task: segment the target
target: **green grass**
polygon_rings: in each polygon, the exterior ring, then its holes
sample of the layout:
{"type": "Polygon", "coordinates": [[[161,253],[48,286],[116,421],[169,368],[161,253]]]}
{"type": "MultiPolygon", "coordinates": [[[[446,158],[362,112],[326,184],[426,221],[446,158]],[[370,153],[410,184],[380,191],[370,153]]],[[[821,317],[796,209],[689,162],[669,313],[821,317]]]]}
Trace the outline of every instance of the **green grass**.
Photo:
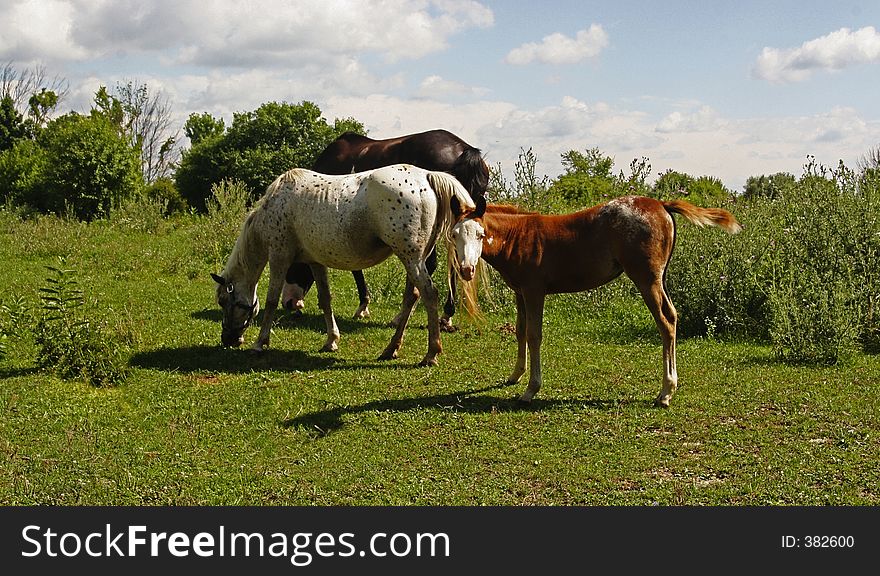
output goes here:
{"type": "MultiPolygon", "coordinates": [[[[425,314],[419,308],[407,332],[400,360],[375,361],[393,332],[385,326],[399,306],[401,265],[392,260],[366,273],[376,297],[370,320],[349,321],[357,300],[350,273],[332,271],[331,280],[342,341],[336,354],[318,353],[325,338],[314,295],[310,293],[304,318],[282,315],[274,330],[271,350],[261,355],[219,347],[220,318],[208,273],[220,267],[199,254],[200,222],[164,223],[155,233],[135,233],[103,223],[76,226],[49,219],[24,223],[7,214],[0,217],[0,303],[21,295],[37,311],[37,290],[60,255],[74,268],[94,315],[106,320],[129,349],[131,376],[118,387],[98,388],[34,369],[35,348],[26,326],[8,326],[7,354],[0,364],[0,504],[127,505],[769,505],[880,505],[880,393],[880,357],[860,354],[845,366],[817,368],[779,364],[768,344],[691,339],[678,341],[679,388],[669,411],[651,407],[661,378],[661,346],[647,311],[637,297],[614,301],[605,313],[576,296],[550,297],[545,317],[544,386],[530,408],[520,408],[514,400],[526,385],[503,386],[516,357],[511,313],[504,307],[488,311],[484,325],[467,324],[459,313],[460,332],[444,335],[439,368],[416,368],[426,349],[425,314]]],[[[246,334],[248,344],[257,336],[253,327],[246,334]]]]}

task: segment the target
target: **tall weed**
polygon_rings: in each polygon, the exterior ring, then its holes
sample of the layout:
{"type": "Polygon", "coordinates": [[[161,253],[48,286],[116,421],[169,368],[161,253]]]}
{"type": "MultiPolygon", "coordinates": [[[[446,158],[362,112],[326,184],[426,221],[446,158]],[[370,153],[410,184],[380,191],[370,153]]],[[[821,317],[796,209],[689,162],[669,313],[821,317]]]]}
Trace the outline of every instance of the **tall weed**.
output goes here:
{"type": "Polygon", "coordinates": [[[34,332],[34,339],[38,349],[36,362],[39,367],[53,370],[65,379],[81,379],[95,386],[112,386],[123,382],[127,376],[128,370],[123,355],[122,346],[102,324],[85,316],[83,292],[79,289],[74,270],[57,267],[48,267],[51,274],[46,280],[46,285],[40,289],[42,305],[42,313],[34,332]]]}

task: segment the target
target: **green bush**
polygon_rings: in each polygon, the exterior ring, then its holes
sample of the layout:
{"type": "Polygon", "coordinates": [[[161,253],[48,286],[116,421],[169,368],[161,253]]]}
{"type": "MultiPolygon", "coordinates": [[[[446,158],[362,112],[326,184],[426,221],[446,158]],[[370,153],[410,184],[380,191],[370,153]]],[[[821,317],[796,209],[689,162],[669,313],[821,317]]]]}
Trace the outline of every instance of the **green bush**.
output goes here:
{"type": "Polygon", "coordinates": [[[119,205],[121,201],[138,193],[143,185],[139,153],[113,123],[103,115],[95,114],[88,116],[71,113],[52,121],[40,135],[39,142],[45,151],[46,157],[40,185],[28,199],[29,203],[42,210],[59,214],[69,212],[78,218],[87,221],[107,216],[112,208],[119,205]]]}
{"type": "Polygon", "coordinates": [[[880,300],[880,197],[876,179],[865,173],[857,174],[843,165],[831,171],[810,160],[802,176],[794,184],[774,187],[771,193],[756,193],[727,206],[745,226],[745,230],[734,237],[680,225],[678,243],[668,275],[669,292],[679,311],[680,332],[684,335],[742,334],[770,340],[778,357],[787,362],[829,364],[846,360],[853,350],[877,348],[879,331],[878,304],[880,300]]]}
{"type": "Polygon", "coordinates": [[[0,200],[11,205],[34,204],[38,198],[45,169],[46,157],[45,151],[33,140],[22,139],[18,141],[10,148],[0,152],[0,200]]]}
{"type": "Polygon", "coordinates": [[[145,189],[144,194],[148,200],[161,203],[164,206],[163,211],[164,215],[171,215],[186,212],[188,208],[186,201],[181,195],[172,179],[168,178],[159,178],[145,189]]]}

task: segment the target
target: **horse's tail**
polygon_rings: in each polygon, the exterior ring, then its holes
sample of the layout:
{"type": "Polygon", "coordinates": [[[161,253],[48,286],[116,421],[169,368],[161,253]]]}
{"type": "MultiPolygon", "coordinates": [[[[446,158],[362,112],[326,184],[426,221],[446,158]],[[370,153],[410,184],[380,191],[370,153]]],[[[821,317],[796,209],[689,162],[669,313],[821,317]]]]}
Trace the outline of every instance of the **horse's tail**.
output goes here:
{"type": "MultiPolygon", "coordinates": [[[[427,176],[429,183],[437,195],[439,215],[435,232],[435,238],[445,238],[447,251],[448,271],[453,269],[451,255],[454,251],[448,232],[455,223],[457,216],[452,209],[452,198],[456,199],[461,209],[468,211],[476,209],[476,205],[470,194],[456,177],[444,172],[434,171],[428,171],[427,176]]],[[[462,298],[465,309],[469,316],[474,317],[479,316],[479,310],[477,304],[475,282],[462,282],[462,298]]],[[[452,291],[453,274],[448,274],[448,289],[452,291]]]]}
{"type": "Polygon", "coordinates": [[[456,159],[450,172],[461,182],[468,191],[472,198],[485,197],[485,193],[488,187],[489,177],[489,169],[478,148],[468,148],[456,159]]]}
{"type": "Polygon", "coordinates": [[[667,212],[680,214],[694,224],[701,227],[706,226],[715,226],[720,228],[731,234],[735,234],[742,230],[742,226],[733,215],[729,211],[718,208],[704,208],[696,206],[684,200],[674,200],[670,201],[661,201],[667,212]]]}

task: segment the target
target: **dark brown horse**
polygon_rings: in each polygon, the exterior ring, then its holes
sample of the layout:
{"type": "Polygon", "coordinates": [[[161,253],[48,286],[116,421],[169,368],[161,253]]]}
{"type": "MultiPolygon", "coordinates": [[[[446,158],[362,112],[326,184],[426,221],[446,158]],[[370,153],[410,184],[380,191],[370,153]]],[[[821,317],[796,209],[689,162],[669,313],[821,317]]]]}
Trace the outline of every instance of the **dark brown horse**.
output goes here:
{"type": "Polygon", "coordinates": [[[674,214],[679,214],[698,226],[717,226],[730,233],[737,233],[742,227],[730,212],[716,208],[701,208],[681,200],[665,201],[628,195],[588,209],[565,215],[546,215],[524,212],[514,207],[493,205],[481,206],[470,218],[460,221],[452,230],[456,261],[464,271],[473,269],[480,256],[495,269],[516,295],[517,311],[516,330],[518,349],[516,365],[507,382],[515,384],[526,370],[526,351],[529,355],[530,376],[527,388],[519,400],[530,403],[542,384],[540,353],[544,304],[547,294],[577,292],[599,287],[625,272],[638,288],[655,321],[662,339],[664,371],[662,388],[654,404],[667,408],[677,386],[676,354],[675,350],[677,313],[665,290],[665,275],[675,245],[676,233],[674,214]],[[482,253],[474,249],[473,239],[481,239],[482,253]]]}
{"type": "MultiPolygon", "coordinates": [[[[387,139],[376,140],[351,132],[344,133],[326,147],[314,163],[312,170],[327,174],[346,174],[365,171],[394,164],[407,163],[429,170],[449,172],[459,180],[475,200],[484,197],[488,184],[489,170],[478,148],[473,147],[457,136],[445,130],[433,130],[387,139]]],[[[307,264],[293,263],[288,270],[282,297],[282,305],[289,310],[302,309],[304,297],[314,281],[311,270],[307,264]]],[[[353,317],[361,318],[369,315],[368,305],[370,300],[369,293],[362,271],[356,270],[352,272],[357,285],[360,304],[353,317]]],[[[444,314],[441,320],[441,330],[452,331],[451,317],[455,314],[455,284],[451,273],[449,283],[450,289],[444,304],[444,314]]],[[[432,251],[427,263],[430,274],[437,268],[436,251],[432,251]]]]}

